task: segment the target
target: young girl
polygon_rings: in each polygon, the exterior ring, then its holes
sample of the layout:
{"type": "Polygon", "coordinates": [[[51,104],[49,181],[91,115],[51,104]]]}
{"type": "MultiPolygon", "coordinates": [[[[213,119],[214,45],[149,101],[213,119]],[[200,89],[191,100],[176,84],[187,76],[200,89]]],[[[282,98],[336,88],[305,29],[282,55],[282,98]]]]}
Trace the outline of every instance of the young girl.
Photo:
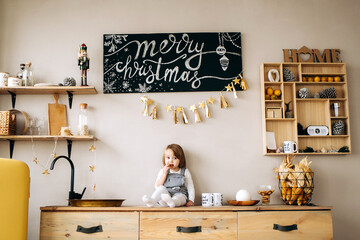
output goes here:
{"type": "Polygon", "coordinates": [[[195,191],[193,181],[189,170],[185,168],[186,163],[185,156],[183,150],[179,145],[175,144],[171,144],[166,147],[163,157],[162,161],[164,166],[159,172],[156,181],[155,186],[155,190],[151,197],[144,195],[143,198],[144,203],[149,207],[153,207],[157,205],[165,207],[168,206],[172,208],[178,206],[194,206],[195,191]]]}

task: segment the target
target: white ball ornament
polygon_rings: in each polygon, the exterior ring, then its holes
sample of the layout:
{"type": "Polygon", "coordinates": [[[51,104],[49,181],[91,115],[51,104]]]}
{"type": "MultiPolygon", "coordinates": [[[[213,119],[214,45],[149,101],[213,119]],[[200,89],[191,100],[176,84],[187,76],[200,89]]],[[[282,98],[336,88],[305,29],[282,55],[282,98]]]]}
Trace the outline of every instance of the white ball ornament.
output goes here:
{"type": "Polygon", "coordinates": [[[243,189],[239,190],[236,194],[236,201],[250,201],[251,199],[250,193],[245,189],[243,189]]]}

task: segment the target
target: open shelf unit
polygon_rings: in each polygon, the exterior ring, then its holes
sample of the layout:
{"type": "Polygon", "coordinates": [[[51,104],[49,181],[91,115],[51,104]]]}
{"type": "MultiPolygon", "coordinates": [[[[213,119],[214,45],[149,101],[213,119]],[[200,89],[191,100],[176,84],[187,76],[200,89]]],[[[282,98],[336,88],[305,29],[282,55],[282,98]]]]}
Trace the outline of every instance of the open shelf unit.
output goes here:
{"type": "Polygon", "coordinates": [[[276,153],[268,151],[267,145],[266,132],[274,132],[276,145],[277,147],[282,147],[284,141],[293,141],[297,143],[299,151],[296,154],[326,155],[333,154],[351,154],[350,120],[349,117],[348,96],[346,66],[344,63],[264,63],[261,65],[262,109],[264,140],[264,154],[269,156],[286,155],[286,153],[276,153]],[[305,129],[310,126],[325,126],[329,129],[329,134],[324,136],[314,135],[304,135],[298,131],[299,124],[305,129]],[[336,98],[314,98],[315,93],[319,93],[328,88],[334,88],[336,92],[336,98]],[[345,125],[345,131],[343,135],[336,135],[332,128],[336,121],[342,121],[345,125]],[[271,69],[275,69],[279,72],[280,78],[278,82],[270,81],[267,75],[271,69]],[[274,99],[269,101],[269,96],[266,96],[268,88],[281,91],[281,95],[274,99]],[[283,74],[285,68],[291,71],[295,77],[295,81],[285,81],[283,74]],[[303,88],[307,88],[311,94],[311,98],[301,98],[298,91],[303,88]],[[269,109],[277,109],[278,115],[269,115],[269,109]],[[335,116],[334,103],[339,104],[338,116],[335,116]],[[349,147],[349,152],[338,152],[338,150],[345,146],[349,147]],[[303,152],[307,147],[313,148],[315,152],[303,152]],[[289,105],[290,113],[285,114],[286,105],[289,105]],[[336,82],[333,80],[337,77],[336,82]]]}
{"type": "MultiPolygon", "coordinates": [[[[93,86],[53,86],[31,87],[24,87],[20,86],[18,87],[0,87],[0,95],[10,94],[12,98],[12,107],[15,108],[16,99],[16,95],[20,94],[31,95],[59,94],[67,94],[69,99],[69,107],[71,110],[73,95],[82,95],[97,94],[96,88],[93,86]]],[[[68,155],[70,158],[72,146],[72,141],[88,141],[95,140],[95,136],[70,136],[64,137],[60,136],[40,135],[9,135],[7,136],[0,136],[0,141],[9,141],[10,158],[12,158],[14,149],[15,141],[53,141],[57,138],[58,141],[67,141],[68,155]]]]}

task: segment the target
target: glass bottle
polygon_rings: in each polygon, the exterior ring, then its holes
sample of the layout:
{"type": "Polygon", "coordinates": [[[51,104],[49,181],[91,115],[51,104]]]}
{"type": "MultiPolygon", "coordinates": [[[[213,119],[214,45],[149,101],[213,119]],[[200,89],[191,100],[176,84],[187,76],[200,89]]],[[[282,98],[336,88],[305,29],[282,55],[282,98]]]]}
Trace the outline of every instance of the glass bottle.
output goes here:
{"type": "Polygon", "coordinates": [[[81,136],[88,136],[89,134],[88,127],[87,110],[87,104],[85,103],[81,103],[80,105],[80,109],[78,127],[78,135],[81,136]]]}
{"type": "MultiPolygon", "coordinates": [[[[21,79],[23,79],[23,73],[25,68],[25,64],[20,64],[20,71],[17,73],[17,77],[21,79]]],[[[21,84],[24,85],[24,84],[25,83],[21,84]]]]}
{"type": "Polygon", "coordinates": [[[30,69],[31,65],[31,62],[29,62],[25,64],[25,68],[23,72],[23,76],[24,86],[32,86],[34,85],[33,72],[31,68],[30,69]]]}

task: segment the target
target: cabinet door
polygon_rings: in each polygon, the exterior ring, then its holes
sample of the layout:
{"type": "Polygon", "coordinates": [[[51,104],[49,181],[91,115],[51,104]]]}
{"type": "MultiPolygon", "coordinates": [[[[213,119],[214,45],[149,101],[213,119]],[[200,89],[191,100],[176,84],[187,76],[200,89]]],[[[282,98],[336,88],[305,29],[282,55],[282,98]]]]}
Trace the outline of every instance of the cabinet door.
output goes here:
{"type": "Polygon", "coordinates": [[[295,239],[304,239],[309,240],[314,239],[333,239],[333,233],[331,211],[266,211],[262,212],[238,212],[238,240],[247,239],[271,239],[273,240],[282,239],[290,240],[295,239]]]}
{"type": "Polygon", "coordinates": [[[144,240],[145,239],[167,239],[165,240],[177,239],[237,239],[237,213],[233,212],[218,212],[214,213],[192,212],[146,212],[140,213],[140,239],[144,240]]]}
{"type": "Polygon", "coordinates": [[[42,240],[71,239],[81,240],[86,239],[119,239],[123,240],[128,239],[138,239],[138,225],[139,213],[102,212],[41,212],[40,235],[40,239],[42,240]]]}

